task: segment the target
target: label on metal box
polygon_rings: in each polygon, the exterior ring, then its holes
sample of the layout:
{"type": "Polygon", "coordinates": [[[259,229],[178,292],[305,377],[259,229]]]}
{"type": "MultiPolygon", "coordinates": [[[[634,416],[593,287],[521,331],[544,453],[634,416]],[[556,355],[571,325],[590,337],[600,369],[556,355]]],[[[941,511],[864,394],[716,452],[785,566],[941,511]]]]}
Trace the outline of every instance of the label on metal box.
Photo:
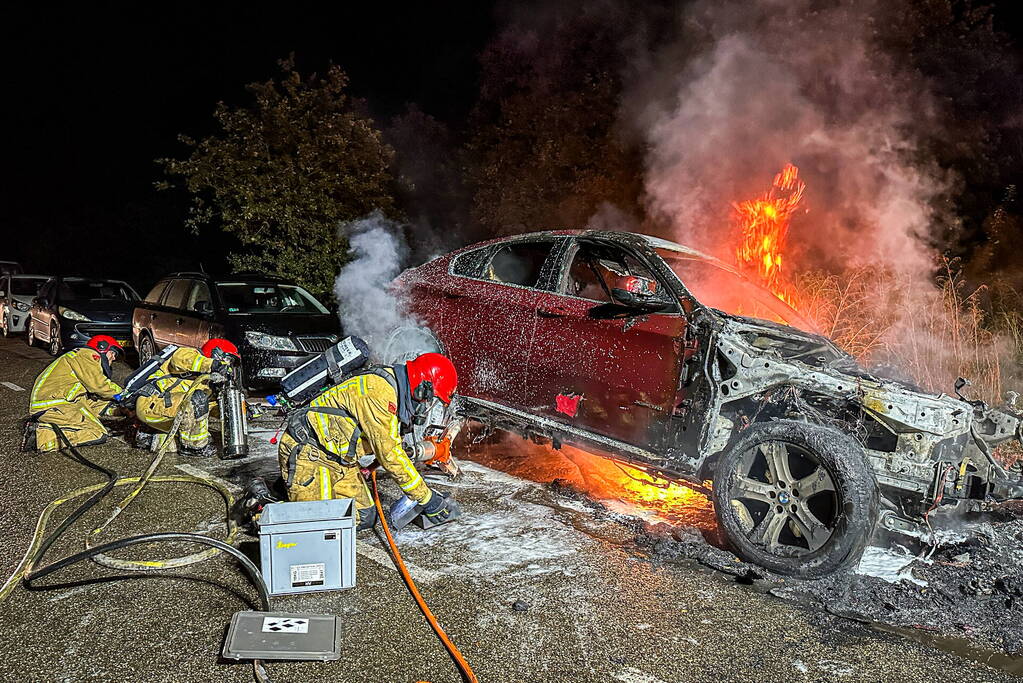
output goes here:
{"type": "Polygon", "coordinates": [[[290,571],[291,583],[292,587],[324,585],[325,579],[325,563],[315,563],[313,564],[308,564],[290,565],[290,571]]]}

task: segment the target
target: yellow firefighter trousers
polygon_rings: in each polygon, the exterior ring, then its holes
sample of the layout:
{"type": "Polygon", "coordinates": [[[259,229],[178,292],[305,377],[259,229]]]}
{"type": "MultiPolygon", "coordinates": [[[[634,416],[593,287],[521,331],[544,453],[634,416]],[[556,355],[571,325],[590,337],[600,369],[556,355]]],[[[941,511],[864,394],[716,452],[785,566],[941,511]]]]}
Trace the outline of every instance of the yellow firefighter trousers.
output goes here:
{"type": "MultiPolygon", "coordinates": [[[[192,400],[186,400],[187,391],[174,391],[170,392],[170,406],[167,406],[162,396],[147,396],[139,397],[136,402],[136,414],[143,423],[163,433],[168,433],[179,410],[184,411],[178,429],[177,439],[180,446],[194,449],[203,448],[210,443],[209,418],[217,406],[211,399],[208,413],[203,416],[197,416],[192,400]]],[[[200,387],[199,389],[210,393],[209,387],[200,387]]]]}
{"type": "Polygon", "coordinates": [[[104,400],[94,400],[83,396],[72,402],[59,404],[48,409],[39,417],[36,438],[36,448],[40,451],[52,451],[63,447],[64,443],[58,439],[57,434],[47,423],[58,425],[72,445],[88,444],[109,435],[98,416],[112,402],[104,400]]]}
{"type": "MultiPolygon", "coordinates": [[[[295,475],[288,490],[289,501],[306,501],[345,498],[353,498],[356,502],[356,511],[360,519],[363,510],[374,506],[371,494],[358,466],[346,466],[326,457],[322,451],[308,444],[301,447],[296,459],[295,475]]],[[[281,473],[284,480],[288,481],[288,467],[289,455],[297,442],[286,432],[281,435],[278,454],[281,473]]]]}

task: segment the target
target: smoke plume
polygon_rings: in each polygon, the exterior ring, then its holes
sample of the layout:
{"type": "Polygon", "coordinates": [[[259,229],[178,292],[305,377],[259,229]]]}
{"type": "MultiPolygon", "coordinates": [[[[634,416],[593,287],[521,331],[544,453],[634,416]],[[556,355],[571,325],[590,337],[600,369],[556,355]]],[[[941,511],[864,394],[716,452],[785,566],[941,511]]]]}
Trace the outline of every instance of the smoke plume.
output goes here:
{"type": "Polygon", "coordinates": [[[375,351],[381,352],[391,333],[408,322],[395,296],[390,289],[390,282],[403,270],[409,251],[399,225],[384,217],[378,210],[365,217],[341,226],[341,232],[348,236],[353,260],[342,267],[335,281],[334,292],[339,305],[339,315],[345,334],[353,334],[364,338],[375,351]]]}
{"type": "Polygon", "coordinates": [[[883,6],[867,0],[824,5],[807,0],[742,2],[697,2],[681,13],[677,40],[637,57],[634,92],[624,97],[623,115],[638,127],[647,143],[646,202],[651,216],[670,225],[676,239],[720,254],[724,246],[734,244],[729,213],[734,202],[760,195],[785,163],[795,163],[807,184],[808,213],[792,221],[792,257],[801,268],[819,267],[834,270],[871,263],[923,278],[932,270],[935,257],[928,241],[938,219],[933,208],[950,187],[949,179],[923,154],[918,140],[938,124],[926,87],[901,69],[877,44],[878,23],[884,21],[883,6]],[[677,57],[688,54],[680,70],[677,57]]]}

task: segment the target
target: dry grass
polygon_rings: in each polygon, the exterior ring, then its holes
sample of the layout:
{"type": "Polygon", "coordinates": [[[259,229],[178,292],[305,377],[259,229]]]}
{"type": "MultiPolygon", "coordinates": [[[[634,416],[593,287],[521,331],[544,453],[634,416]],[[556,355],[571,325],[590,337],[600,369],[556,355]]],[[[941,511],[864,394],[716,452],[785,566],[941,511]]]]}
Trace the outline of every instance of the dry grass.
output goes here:
{"type": "Polygon", "coordinates": [[[799,281],[800,310],[816,322],[824,333],[868,367],[881,366],[931,391],[951,393],[957,376],[971,380],[970,396],[996,403],[1001,401],[1003,384],[1016,378],[1023,333],[1023,321],[1019,314],[995,304],[986,286],[967,289],[953,262],[945,261],[936,284],[909,281],[890,272],[874,268],[855,268],[839,274],[807,273],[799,281]]]}

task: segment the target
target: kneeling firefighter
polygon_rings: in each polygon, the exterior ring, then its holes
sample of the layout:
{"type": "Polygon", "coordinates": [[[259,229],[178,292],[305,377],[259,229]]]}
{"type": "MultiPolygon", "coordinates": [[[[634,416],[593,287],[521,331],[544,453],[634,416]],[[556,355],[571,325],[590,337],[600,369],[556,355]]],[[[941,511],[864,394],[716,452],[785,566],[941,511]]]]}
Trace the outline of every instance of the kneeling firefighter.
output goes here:
{"type": "MultiPolygon", "coordinates": [[[[162,363],[155,369],[143,367],[138,371],[146,375],[135,392],[134,407],[139,421],[161,433],[155,438],[162,438],[169,432],[179,411],[183,411],[176,436],[179,454],[209,458],[217,451],[211,442],[208,423],[210,414],[217,406],[212,397],[211,385],[224,378],[239,359],[237,347],[228,340],[216,338],[206,342],[201,350],[188,347],[166,347],[160,357],[162,363]]],[[[139,446],[153,445],[140,434],[139,446]]],[[[138,379],[133,375],[129,380],[129,385],[135,385],[138,379]]],[[[130,402],[132,397],[124,397],[130,402]]]]}
{"type": "Polygon", "coordinates": [[[73,446],[98,445],[106,441],[109,434],[99,417],[111,415],[117,404],[112,399],[121,392],[121,387],[111,379],[111,365],[124,350],[114,338],[107,335],[96,335],[89,340],[86,347],[67,352],[52,362],[36,379],[30,397],[30,416],[25,425],[22,450],[52,451],[62,446],[52,425],[57,425],[73,446]]]}
{"type": "Polygon", "coordinates": [[[405,363],[387,367],[372,366],[359,370],[317,396],[306,406],[290,413],[287,430],[281,437],[278,455],[281,472],[291,501],[351,498],[355,499],[360,531],[376,524],[377,514],[360,465],[360,459],[371,454],[379,464],[391,474],[407,497],[416,504],[416,512],[424,514],[435,524],[451,521],[461,515],[456,501],[430,490],[402,445],[402,428],[410,429],[418,416],[425,416],[434,398],[449,405],[457,386],[457,373],[451,361],[441,354],[427,353],[405,363]]]}

